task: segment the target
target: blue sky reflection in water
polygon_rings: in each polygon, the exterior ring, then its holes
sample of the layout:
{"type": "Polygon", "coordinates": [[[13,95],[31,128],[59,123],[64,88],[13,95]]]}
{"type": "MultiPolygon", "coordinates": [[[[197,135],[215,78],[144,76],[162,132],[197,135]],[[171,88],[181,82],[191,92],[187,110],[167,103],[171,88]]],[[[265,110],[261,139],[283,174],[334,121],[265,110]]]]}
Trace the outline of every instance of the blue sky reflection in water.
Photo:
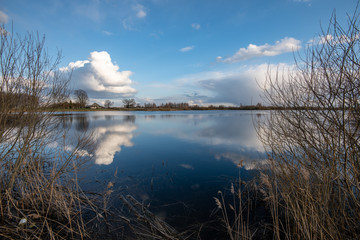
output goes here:
{"type": "MultiPolygon", "coordinates": [[[[64,117],[72,123],[73,132],[78,134],[85,130],[93,131],[95,143],[94,162],[91,166],[81,173],[81,183],[86,190],[104,192],[110,181],[113,185],[114,194],[130,194],[140,201],[150,206],[150,210],[167,221],[174,225],[191,224],[208,218],[215,207],[213,197],[217,195],[218,190],[229,188],[231,181],[238,177],[239,169],[236,167],[240,160],[244,160],[244,166],[240,169],[241,178],[245,180],[251,178],[256,172],[257,164],[263,164],[265,157],[263,148],[256,135],[251,118],[256,116],[256,112],[240,111],[192,111],[190,112],[94,112],[78,113],[64,117]]],[[[120,204],[119,200],[114,200],[112,204],[120,204]]]]}

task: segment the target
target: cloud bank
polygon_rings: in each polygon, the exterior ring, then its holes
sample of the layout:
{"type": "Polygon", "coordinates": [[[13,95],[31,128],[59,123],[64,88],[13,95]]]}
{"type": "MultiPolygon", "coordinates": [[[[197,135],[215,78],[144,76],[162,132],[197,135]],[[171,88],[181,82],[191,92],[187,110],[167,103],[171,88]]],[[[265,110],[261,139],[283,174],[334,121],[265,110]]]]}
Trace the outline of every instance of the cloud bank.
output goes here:
{"type": "Polygon", "coordinates": [[[220,61],[228,63],[232,63],[246,60],[257,57],[270,56],[274,56],[289,52],[296,51],[301,48],[301,41],[294,38],[290,38],[286,37],[277,42],[273,45],[266,44],[258,46],[253,44],[249,44],[247,48],[240,48],[233,56],[223,59],[221,56],[217,57],[217,61],[220,61]]]}
{"type": "Polygon", "coordinates": [[[271,74],[274,79],[277,70],[285,76],[291,71],[294,66],[286,64],[272,65],[274,64],[260,64],[262,65],[245,66],[234,68],[230,70],[213,72],[204,72],[186,76],[177,80],[175,84],[180,89],[185,89],[184,92],[191,89],[192,93],[183,95],[178,97],[179,100],[182,99],[195,104],[204,105],[217,105],[221,104],[239,106],[240,104],[245,105],[261,103],[264,103],[261,96],[263,92],[262,88],[266,86],[265,85],[267,74],[271,74]]]}
{"type": "Polygon", "coordinates": [[[113,64],[109,54],[105,51],[99,52],[95,51],[90,53],[88,60],[83,60],[72,62],[66,67],[60,69],[60,71],[72,71],[72,87],[75,89],[82,89],[88,92],[90,97],[95,98],[114,98],[124,96],[130,96],[137,91],[129,85],[133,84],[129,76],[133,75],[131,71],[120,71],[118,65],[113,64]]]}

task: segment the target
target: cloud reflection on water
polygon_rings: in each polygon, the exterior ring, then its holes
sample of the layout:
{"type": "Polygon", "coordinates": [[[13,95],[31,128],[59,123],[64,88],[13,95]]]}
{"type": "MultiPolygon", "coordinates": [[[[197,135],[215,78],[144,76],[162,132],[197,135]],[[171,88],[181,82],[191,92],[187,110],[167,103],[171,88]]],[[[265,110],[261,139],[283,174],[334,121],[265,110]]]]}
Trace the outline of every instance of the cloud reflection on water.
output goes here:
{"type": "Polygon", "coordinates": [[[257,168],[266,164],[266,158],[264,148],[258,138],[252,121],[253,117],[259,117],[264,113],[240,112],[224,112],[219,112],[187,114],[180,114],[178,113],[161,115],[159,118],[153,117],[154,125],[156,121],[156,126],[161,126],[161,128],[153,127],[147,127],[146,129],[150,134],[159,135],[169,135],[188,142],[210,147],[214,150],[214,158],[217,160],[231,161],[236,165],[243,159],[243,167],[248,170],[258,169],[257,168]]]}
{"type": "Polygon", "coordinates": [[[264,158],[259,158],[255,159],[248,156],[244,154],[239,154],[228,152],[229,153],[216,154],[215,157],[218,160],[227,160],[233,162],[236,166],[240,166],[245,168],[247,170],[252,170],[266,167],[268,160],[264,158]]]}
{"type": "Polygon", "coordinates": [[[121,151],[121,147],[124,146],[130,147],[134,144],[130,141],[133,137],[132,132],[137,128],[134,124],[130,123],[125,123],[121,124],[115,125],[108,127],[94,127],[94,140],[98,143],[95,152],[95,164],[101,164],[108,165],[112,163],[116,153],[121,151]]]}
{"type": "MultiPolygon", "coordinates": [[[[149,134],[154,137],[162,135],[170,136],[186,142],[209,147],[215,160],[230,161],[236,165],[243,159],[243,167],[248,170],[252,170],[264,165],[266,159],[264,149],[261,143],[258,139],[254,128],[252,118],[254,115],[250,112],[230,112],[224,111],[220,112],[216,112],[172,113],[123,113],[119,112],[103,113],[92,113],[87,115],[88,119],[81,118],[77,117],[75,125],[78,131],[85,128],[77,126],[86,124],[88,128],[87,120],[91,121],[91,127],[96,145],[94,155],[96,164],[109,165],[114,161],[115,154],[121,151],[123,146],[129,147],[133,146],[132,140],[134,136],[133,132],[136,130],[138,135],[149,134]]],[[[181,164],[180,167],[193,170],[192,165],[186,164],[181,164]]]]}
{"type": "MultiPolygon", "coordinates": [[[[71,119],[70,123],[73,123],[73,126],[77,132],[81,132],[83,134],[89,134],[92,136],[92,140],[95,144],[93,154],[95,160],[95,164],[104,165],[108,165],[112,163],[116,153],[121,151],[123,146],[129,147],[133,146],[132,140],[133,136],[133,132],[137,129],[135,122],[136,117],[133,115],[123,114],[116,112],[109,113],[107,112],[91,112],[89,113],[83,113],[70,115],[67,118],[71,119]]],[[[74,137],[76,134],[74,131],[74,137]]]]}

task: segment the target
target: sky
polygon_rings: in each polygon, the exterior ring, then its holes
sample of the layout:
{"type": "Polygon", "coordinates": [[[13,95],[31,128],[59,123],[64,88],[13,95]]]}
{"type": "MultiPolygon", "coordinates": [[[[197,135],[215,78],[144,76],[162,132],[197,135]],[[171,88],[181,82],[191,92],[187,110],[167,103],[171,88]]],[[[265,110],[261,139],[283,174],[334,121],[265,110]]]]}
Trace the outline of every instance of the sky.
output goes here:
{"type": "Polygon", "coordinates": [[[0,0],[0,23],[17,33],[36,32],[45,36],[47,49],[54,57],[59,49],[63,56],[59,68],[60,72],[72,70],[71,89],[84,89],[88,94],[91,103],[96,102],[102,105],[106,99],[113,101],[115,106],[121,106],[123,98],[133,98],[140,104],[149,103],[184,102],[201,105],[223,105],[234,106],[264,103],[261,87],[265,80],[268,69],[277,68],[291,68],[294,63],[294,52],[303,52],[310,42],[321,35],[321,29],[327,29],[331,15],[335,10],[339,23],[346,23],[346,14],[354,11],[357,1],[353,0],[86,0],[0,0]]]}

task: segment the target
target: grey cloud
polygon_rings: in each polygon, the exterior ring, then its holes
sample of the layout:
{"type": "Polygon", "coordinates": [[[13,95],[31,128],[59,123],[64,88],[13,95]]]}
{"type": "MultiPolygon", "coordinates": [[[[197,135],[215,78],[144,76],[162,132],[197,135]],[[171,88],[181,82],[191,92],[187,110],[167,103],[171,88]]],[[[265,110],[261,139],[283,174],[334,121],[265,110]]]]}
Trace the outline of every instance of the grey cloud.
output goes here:
{"type": "Polygon", "coordinates": [[[232,76],[234,77],[228,77],[220,80],[214,79],[210,79],[199,82],[200,86],[204,88],[213,92],[215,96],[209,97],[207,101],[212,102],[216,102],[231,103],[235,105],[244,104],[249,104],[253,103],[261,102],[260,96],[261,92],[257,85],[256,80],[245,76],[245,77],[238,76],[238,77],[232,76]]]}

